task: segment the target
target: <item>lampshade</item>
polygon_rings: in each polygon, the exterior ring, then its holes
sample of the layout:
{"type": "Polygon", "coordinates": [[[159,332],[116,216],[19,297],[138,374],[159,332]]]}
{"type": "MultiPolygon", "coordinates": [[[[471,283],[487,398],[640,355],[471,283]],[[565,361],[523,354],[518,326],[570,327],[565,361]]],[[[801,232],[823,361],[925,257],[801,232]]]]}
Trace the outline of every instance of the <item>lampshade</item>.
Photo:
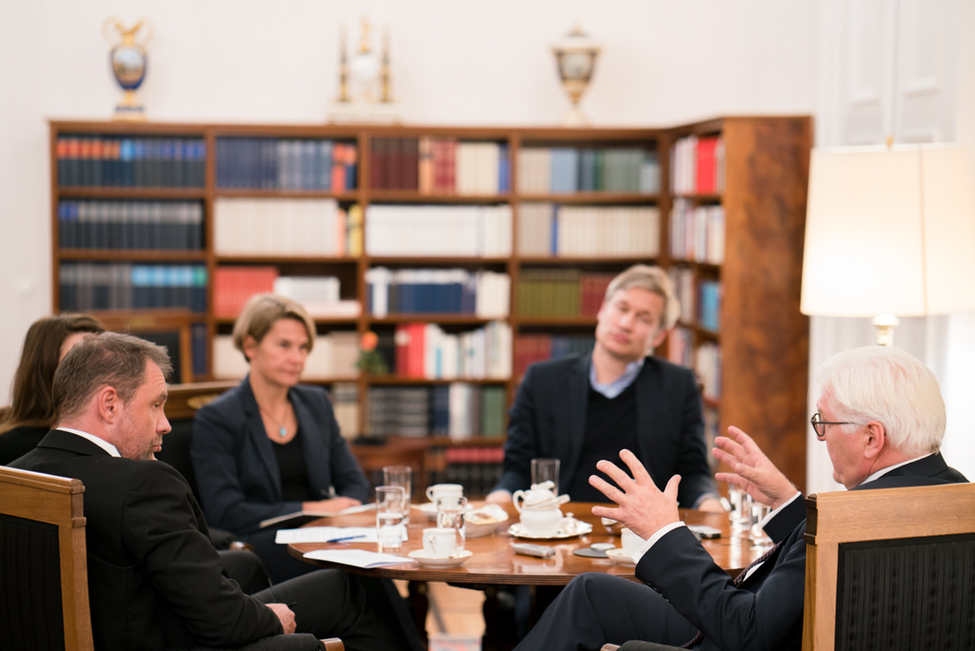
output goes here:
{"type": "Polygon", "coordinates": [[[965,150],[947,145],[813,149],[811,161],[801,295],[801,312],[808,315],[870,317],[887,314],[903,317],[975,310],[975,210],[965,150]]]}

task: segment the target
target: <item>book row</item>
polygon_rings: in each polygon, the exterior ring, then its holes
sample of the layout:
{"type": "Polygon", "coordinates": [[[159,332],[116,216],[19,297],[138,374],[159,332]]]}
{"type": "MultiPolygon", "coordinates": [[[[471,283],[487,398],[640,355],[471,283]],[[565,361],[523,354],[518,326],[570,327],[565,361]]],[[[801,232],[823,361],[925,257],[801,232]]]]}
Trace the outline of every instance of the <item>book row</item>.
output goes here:
{"type": "Polygon", "coordinates": [[[671,213],[670,224],[670,254],[674,259],[702,262],[713,264],[722,264],[724,260],[725,246],[725,215],[723,207],[719,205],[707,205],[695,206],[685,199],[678,199],[674,203],[671,213]]]}
{"type": "Polygon", "coordinates": [[[373,138],[370,148],[370,187],[375,190],[391,190],[414,191],[424,195],[437,194],[488,195],[502,194],[510,191],[510,161],[507,145],[494,142],[459,142],[454,138],[373,138]]]}
{"type": "MultiPolygon", "coordinates": [[[[430,379],[493,379],[506,380],[511,376],[512,346],[512,335],[510,326],[503,322],[493,321],[481,328],[459,333],[447,333],[436,324],[428,323],[411,323],[398,325],[395,330],[395,363],[389,365],[390,370],[402,377],[430,379]]],[[[387,339],[380,337],[379,347],[388,346],[387,339]]]]}
{"type": "Polygon", "coordinates": [[[203,205],[199,202],[155,201],[85,201],[63,200],[58,203],[58,240],[61,248],[70,249],[196,250],[203,250],[203,205]]]}
{"type": "MultiPolygon", "coordinates": [[[[357,333],[353,331],[334,331],[327,334],[315,336],[313,348],[306,359],[303,376],[308,380],[342,378],[355,379],[359,374],[356,364],[359,354],[357,333]]],[[[218,334],[213,339],[213,376],[222,379],[241,379],[249,372],[249,366],[242,353],[234,348],[231,335],[218,334]]]]}
{"type": "Polygon", "coordinates": [[[107,187],[203,187],[206,147],[204,140],[199,138],[146,137],[138,138],[103,136],[84,136],[65,135],[57,137],[56,148],[58,185],[64,187],[84,186],[107,187]]]}
{"type": "Polygon", "coordinates": [[[581,272],[575,269],[530,269],[522,271],[519,277],[517,297],[517,313],[521,316],[595,317],[603,301],[606,290],[614,275],[610,274],[581,272]]]}
{"type": "Polygon", "coordinates": [[[660,191],[660,166],[657,151],[629,147],[625,148],[524,147],[518,153],[518,192],[524,194],[548,194],[586,192],[608,192],[653,194],[660,191]]]}
{"type": "Polygon", "coordinates": [[[365,228],[365,249],[368,255],[375,256],[481,257],[506,257],[511,255],[512,227],[512,208],[507,204],[495,206],[449,206],[427,205],[410,206],[394,205],[371,205],[366,209],[365,228]]]}
{"type": "Polygon", "coordinates": [[[715,400],[721,399],[721,349],[719,345],[712,342],[704,342],[695,348],[693,331],[679,325],[668,336],[667,357],[668,361],[694,370],[698,380],[702,383],[704,397],[715,400]]]}
{"type": "Polygon", "coordinates": [[[553,335],[541,334],[521,334],[515,338],[514,347],[514,372],[516,378],[521,378],[531,364],[552,359],[556,359],[570,355],[590,355],[594,346],[595,340],[593,335],[553,335]]]}
{"type": "Polygon", "coordinates": [[[504,386],[483,386],[460,382],[426,387],[370,387],[367,394],[366,431],[368,435],[395,435],[411,437],[436,436],[448,436],[455,440],[463,440],[474,436],[503,437],[506,405],[506,394],[504,386]]]}
{"type": "Polygon", "coordinates": [[[713,194],[723,192],[725,187],[725,148],[723,138],[716,136],[699,137],[691,135],[677,140],[671,150],[671,190],[679,194],[713,194]]]}
{"type": "Polygon", "coordinates": [[[216,140],[216,183],[219,188],[310,190],[329,190],[335,192],[354,190],[357,186],[358,169],[356,144],[349,142],[337,142],[329,140],[222,137],[216,140]]]}
{"type": "Polygon", "coordinates": [[[383,318],[390,314],[469,314],[484,318],[503,318],[508,315],[510,296],[510,278],[508,274],[482,270],[472,272],[464,269],[407,269],[391,270],[384,267],[376,267],[368,269],[365,276],[367,287],[366,304],[374,317],[383,318]]]}
{"type": "Polygon", "coordinates": [[[66,263],[59,266],[59,306],[61,311],[115,310],[138,309],[184,309],[199,313],[206,312],[207,269],[202,265],[144,265],[120,263],[66,263]]]}
{"type": "Polygon", "coordinates": [[[474,499],[486,496],[502,477],[504,451],[502,446],[482,447],[462,447],[442,448],[443,463],[430,473],[430,483],[456,483],[464,486],[464,495],[474,499]]]}
{"type": "Polygon", "coordinates": [[[685,324],[696,324],[709,331],[716,332],[720,331],[720,320],[722,293],[721,285],[719,281],[698,278],[692,269],[680,266],[668,268],[668,273],[674,286],[680,305],[680,321],[685,324]]]}
{"type": "Polygon", "coordinates": [[[522,256],[579,256],[599,258],[614,257],[656,257],[659,253],[660,225],[659,209],[655,206],[614,207],[566,206],[548,203],[527,203],[520,206],[518,224],[518,250],[522,256]]]}
{"type": "Polygon", "coordinates": [[[213,273],[213,310],[215,318],[236,318],[250,297],[256,294],[270,292],[292,299],[301,304],[311,317],[339,317],[356,318],[362,312],[359,301],[341,298],[341,286],[339,278],[324,276],[279,276],[279,269],[274,266],[255,265],[251,266],[220,266],[213,273]]]}
{"type": "Polygon", "coordinates": [[[362,212],[357,204],[350,207],[348,211],[341,209],[335,199],[266,199],[221,197],[214,202],[214,249],[218,255],[344,256],[361,254],[362,237],[362,212]]]}

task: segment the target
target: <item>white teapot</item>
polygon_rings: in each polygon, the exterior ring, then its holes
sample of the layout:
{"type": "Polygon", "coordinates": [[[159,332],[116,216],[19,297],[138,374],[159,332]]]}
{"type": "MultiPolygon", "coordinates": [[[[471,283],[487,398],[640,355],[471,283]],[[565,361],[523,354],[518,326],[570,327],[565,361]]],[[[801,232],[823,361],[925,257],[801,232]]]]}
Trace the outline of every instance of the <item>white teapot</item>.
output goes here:
{"type": "Polygon", "coordinates": [[[559,506],[569,500],[568,496],[557,497],[554,491],[554,482],[547,481],[532,485],[530,490],[526,491],[518,490],[512,496],[513,504],[520,514],[520,520],[525,532],[533,536],[542,537],[552,537],[558,534],[563,519],[563,515],[559,506]]]}

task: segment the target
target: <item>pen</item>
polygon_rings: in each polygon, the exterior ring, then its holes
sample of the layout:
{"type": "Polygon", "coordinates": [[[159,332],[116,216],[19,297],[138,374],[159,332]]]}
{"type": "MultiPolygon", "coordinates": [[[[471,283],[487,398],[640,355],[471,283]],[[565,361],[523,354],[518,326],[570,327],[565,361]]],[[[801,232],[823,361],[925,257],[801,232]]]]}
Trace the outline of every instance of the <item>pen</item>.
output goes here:
{"type": "Polygon", "coordinates": [[[351,540],[365,537],[364,533],[359,535],[356,535],[339,538],[328,540],[324,542],[330,543],[334,543],[347,541],[351,540]]]}

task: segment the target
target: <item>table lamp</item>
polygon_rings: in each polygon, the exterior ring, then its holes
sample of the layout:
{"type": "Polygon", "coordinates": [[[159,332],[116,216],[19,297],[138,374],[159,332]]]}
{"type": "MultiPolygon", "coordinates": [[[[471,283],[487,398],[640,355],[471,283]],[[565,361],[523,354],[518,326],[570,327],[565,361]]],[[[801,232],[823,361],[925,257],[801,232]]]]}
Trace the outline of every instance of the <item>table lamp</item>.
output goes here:
{"type": "Polygon", "coordinates": [[[811,159],[800,307],[802,314],[839,317],[871,317],[878,330],[878,344],[892,346],[897,317],[932,315],[975,310],[975,210],[965,150],[947,145],[889,146],[814,148],[811,159]]]}

